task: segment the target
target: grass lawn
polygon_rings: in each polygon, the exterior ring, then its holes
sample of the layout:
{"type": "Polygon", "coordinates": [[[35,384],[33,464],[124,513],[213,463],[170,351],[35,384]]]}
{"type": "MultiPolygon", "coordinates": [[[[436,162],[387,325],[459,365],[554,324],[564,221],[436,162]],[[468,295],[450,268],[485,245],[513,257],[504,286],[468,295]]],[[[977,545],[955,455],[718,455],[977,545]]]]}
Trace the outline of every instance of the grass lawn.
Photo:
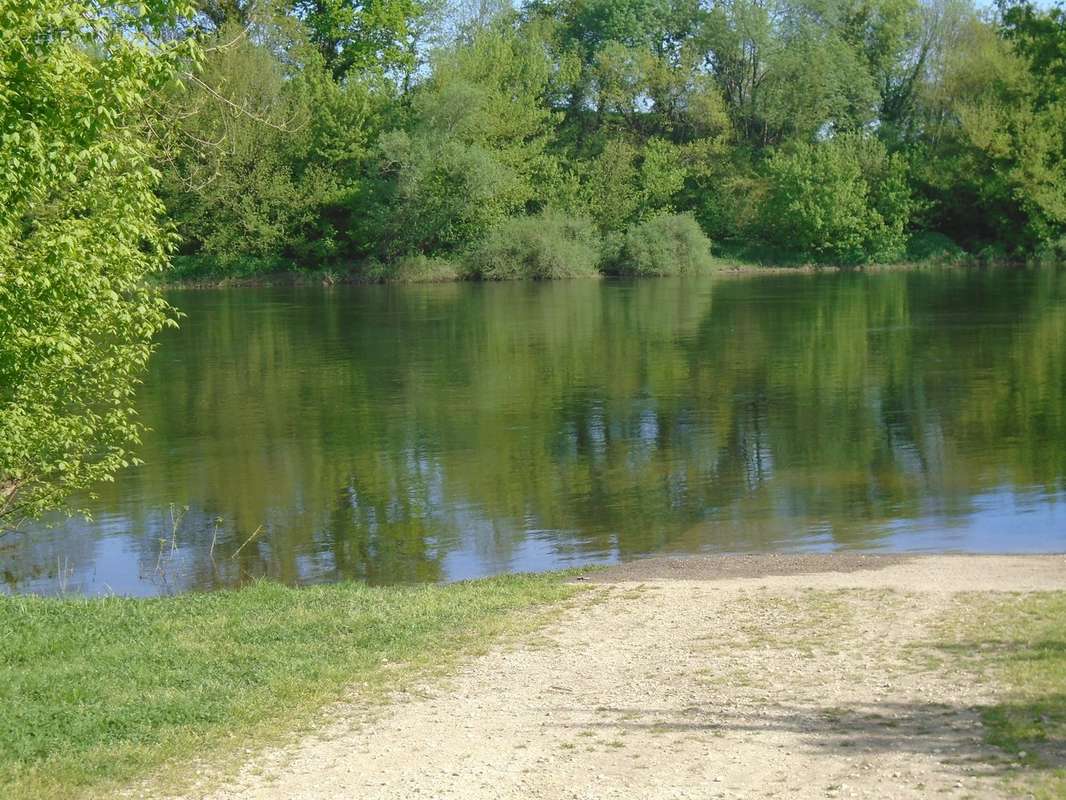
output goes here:
{"type": "Polygon", "coordinates": [[[1012,783],[1019,794],[1033,796],[1039,800],[1066,798],[1066,592],[1046,592],[995,598],[984,595],[975,598],[956,642],[949,649],[999,686],[999,702],[983,710],[987,741],[1012,755],[1024,768],[1016,771],[1012,783]]]}
{"type": "Polygon", "coordinates": [[[264,582],[240,590],[153,599],[50,599],[34,597],[0,597],[0,796],[8,800],[111,796],[116,788],[145,776],[178,783],[191,773],[190,764],[206,756],[218,761],[313,721],[318,710],[356,686],[371,698],[419,674],[446,666],[458,655],[479,648],[489,637],[531,625],[544,614],[517,613],[568,598],[579,589],[554,574],[507,576],[452,585],[378,588],[347,584],[295,589],[264,582]]]}

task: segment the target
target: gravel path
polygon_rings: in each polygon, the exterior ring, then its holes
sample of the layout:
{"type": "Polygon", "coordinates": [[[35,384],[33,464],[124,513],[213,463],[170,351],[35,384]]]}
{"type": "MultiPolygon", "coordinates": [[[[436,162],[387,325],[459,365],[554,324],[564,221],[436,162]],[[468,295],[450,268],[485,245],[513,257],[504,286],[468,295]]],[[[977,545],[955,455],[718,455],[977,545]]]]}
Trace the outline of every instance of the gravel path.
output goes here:
{"type": "Polygon", "coordinates": [[[936,662],[933,625],[956,607],[959,592],[1066,590],[1066,557],[940,556],[883,559],[792,556],[640,562],[594,576],[598,583],[552,626],[468,662],[449,680],[411,688],[372,720],[355,706],[338,709],[335,723],[287,749],[256,756],[233,781],[198,797],[228,800],[471,798],[655,798],[993,798],[1005,796],[1004,757],[985,746],[975,705],[988,700],[990,689],[936,662]]]}

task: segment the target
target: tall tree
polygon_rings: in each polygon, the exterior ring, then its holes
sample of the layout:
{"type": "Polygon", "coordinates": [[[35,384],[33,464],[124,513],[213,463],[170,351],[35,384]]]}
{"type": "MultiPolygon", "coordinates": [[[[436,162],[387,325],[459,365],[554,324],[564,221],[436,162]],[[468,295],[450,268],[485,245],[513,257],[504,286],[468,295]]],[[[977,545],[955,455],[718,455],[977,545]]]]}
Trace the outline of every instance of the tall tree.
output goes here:
{"type": "Polygon", "coordinates": [[[1042,107],[1066,99],[1066,7],[1061,3],[1047,9],[1041,9],[1027,0],[1001,1],[1002,30],[1006,38],[1014,44],[1016,50],[1028,63],[1034,78],[1039,84],[1038,102],[1042,107]]]}
{"type": "Polygon", "coordinates": [[[965,21],[955,39],[956,45],[946,54],[940,76],[923,98],[925,120],[918,174],[933,204],[932,225],[973,246],[991,245],[1010,251],[1026,251],[1061,237],[1066,229],[1066,102],[1055,98],[1056,81],[1026,59],[1025,50],[973,15],[965,21]]]}
{"type": "Polygon", "coordinates": [[[552,163],[545,150],[558,117],[545,103],[552,67],[541,41],[518,35],[504,24],[478,32],[469,44],[438,53],[431,78],[418,88],[412,100],[412,113],[408,127],[382,135],[380,151],[384,190],[374,201],[381,217],[377,235],[386,254],[453,253],[477,241],[506,218],[532,209],[552,163]]]}
{"type": "Polygon", "coordinates": [[[335,78],[342,78],[352,70],[409,71],[415,57],[411,44],[416,31],[416,22],[424,7],[419,0],[293,0],[293,11],[306,27],[309,36],[335,78]]]}

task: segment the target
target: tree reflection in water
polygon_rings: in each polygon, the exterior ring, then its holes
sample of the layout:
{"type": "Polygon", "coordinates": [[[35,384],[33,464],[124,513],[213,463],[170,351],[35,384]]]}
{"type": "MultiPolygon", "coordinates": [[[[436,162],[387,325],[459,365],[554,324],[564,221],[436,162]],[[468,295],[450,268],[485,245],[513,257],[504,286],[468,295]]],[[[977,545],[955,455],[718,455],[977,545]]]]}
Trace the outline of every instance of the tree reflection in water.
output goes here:
{"type": "Polygon", "coordinates": [[[354,579],[377,583],[434,581],[664,552],[855,547],[874,549],[1063,550],[1066,544],[1066,271],[1049,269],[826,274],[690,280],[199,291],[174,292],[172,300],[189,315],[179,331],[166,334],[139,399],[142,416],[150,428],[141,454],[146,463],[98,490],[93,519],[30,530],[0,550],[0,573],[11,590],[55,591],[62,557],[73,563],[72,590],[142,594],[230,586],[261,574],[292,583],[354,579]],[[151,576],[170,503],[188,505],[165,586],[151,576]],[[222,518],[214,562],[208,556],[215,517],[222,518]],[[263,533],[232,559],[230,555],[261,524],[263,533]]]}

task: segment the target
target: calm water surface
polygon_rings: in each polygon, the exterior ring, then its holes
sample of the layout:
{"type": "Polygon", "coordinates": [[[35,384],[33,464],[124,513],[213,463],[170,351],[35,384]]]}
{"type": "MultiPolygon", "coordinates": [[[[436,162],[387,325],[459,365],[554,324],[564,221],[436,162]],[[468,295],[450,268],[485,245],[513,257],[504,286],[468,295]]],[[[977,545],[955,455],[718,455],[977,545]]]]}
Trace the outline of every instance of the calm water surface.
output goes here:
{"type": "Polygon", "coordinates": [[[1066,270],[762,276],[708,280],[195,291],[171,293],[171,301],[187,314],[180,331],[166,333],[138,402],[149,432],[140,454],[145,462],[98,489],[91,522],[78,519],[31,531],[0,546],[0,576],[7,591],[152,594],[230,586],[264,575],[295,584],[352,578],[377,583],[453,580],[513,570],[538,570],[659,553],[858,549],[874,551],[1066,551],[1066,270]]]}

